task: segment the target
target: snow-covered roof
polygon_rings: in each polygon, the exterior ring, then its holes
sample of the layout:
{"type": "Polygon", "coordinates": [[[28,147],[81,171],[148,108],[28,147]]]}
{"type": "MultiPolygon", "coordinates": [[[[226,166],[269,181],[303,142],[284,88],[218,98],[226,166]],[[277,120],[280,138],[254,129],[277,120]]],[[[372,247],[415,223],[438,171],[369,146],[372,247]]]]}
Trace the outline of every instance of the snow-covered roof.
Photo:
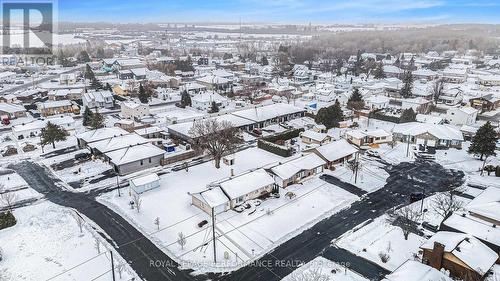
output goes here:
{"type": "Polygon", "coordinates": [[[251,120],[255,122],[260,122],[264,121],[281,116],[305,111],[304,109],[287,104],[283,103],[278,103],[269,105],[252,108],[231,113],[236,116],[237,116],[251,120]]]}
{"type": "Polygon", "coordinates": [[[125,134],[127,135],[122,135],[94,142],[88,144],[89,147],[96,149],[102,153],[104,153],[124,148],[130,146],[132,146],[147,143],[148,140],[136,134],[125,134]]]}
{"type": "Polygon", "coordinates": [[[290,178],[302,170],[311,170],[326,164],[327,163],[317,155],[313,153],[300,157],[276,166],[271,168],[272,172],[282,179],[284,180],[290,178]]]}
{"type": "Polygon", "coordinates": [[[254,171],[231,178],[225,181],[219,183],[223,191],[228,195],[230,199],[235,199],[242,196],[264,187],[274,184],[274,180],[264,169],[259,169],[254,171]]]}
{"type": "Polygon", "coordinates": [[[112,160],[110,161],[116,165],[121,165],[130,163],[164,154],[164,150],[161,149],[149,143],[144,143],[146,144],[142,144],[124,148],[110,152],[104,154],[112,160]]]}
{"type": "Polygon", "coordinates": [[[147,69],[143,67],[141,68],[134,68],[129,70],[133,73],[134,76],[145,76],[146,74],[147,69]]]}
{"type": "Polygon", "coordinates": [[[133,109],[143,106],[143,107],[147,106],[146,104],[138,103],[130,101],[125,102],[121,103],[121,106],[124,106],[128,108],[133,109]]]}
{"type": "Polygon", "coordinates": [[[196,79],[196,81],[208,84],[226,84],[230,82],[232,82],[231,81],[225,78],[219,76],[211,75],[207,75],[200,78],[196,79]]]}
{"type": "Polygon", "coordinates": [[[61,100],[59,101],[47,101],[39,104],[39,108],[42,109],[54,108],[61,107],[70,106],[72,105],[70,101],[66,100],[61,100]]]}
{"type": "Polygon", "coordinates": [[[23,107],[23,106],[15,104],[4,103],[0,103],[0,111],[10,113],[23,112],[27,110],[23,107]]]}
{"type": "Polygon", "coordinates": [[[444,281],[452,281],[452,279],[436,269],[417,261],[412,260],[408,260],[390,274],[385,277],[384,281],[437,281],[435,280],[444,281]]]}
{"type": "Polygon", "coordinates": [[[339,139],[341,140],[331,142],[331,143],[314,148],[321,155],[330,162],[335,161],[342,158],[350,155],[357,152],[358,150],[357,148],[350,144],[344,139],[339,139]]]}
{"type": "Polygon", "coordinates": [[[160,180],[157,174],[156,173],[152,173],[152,174],[142,176],[132,179],[131,178],[131,182],[135,185],[133,186],[140,186],[152,183],[160,180]]]}
{"type": "Polygon", "coordinates": [[[438,116],[429,115],[421,114],[417,114],[416,116],[416,120],[417,122],[433,124],[440,124],[443,122],[443,118],[438,116]]]}
{"type": "Polygon", "coordinates": [[[88,92],[83,94],[83,98],[88,101],[93,101],[103,103],[101,102],[105,102],[105,99],[108,98],[112,98],[112,92],[108,91],[100,91],[96,92],[88,92]]]}
{"type": "Polygon", "coordinates": [[[200,93],[191,98],[193,100],[192,101],[201,103],[212,102],[226,101],[228,99],[215,92],[203,92],[201,93],[200,93]]]}
{"type": "Polygon", "coordinates": [[[150,126],[152,127],[147,127],[135,130],[134,132],[139,135],[143,135],[155,133],[161,132],[165,131],[163,129],[156,126],[150,126]]]}
{"type": "Polygon", "coordinates": [[[388,97],[380,95],[375,95],[367,98],[366,101],[367,103],[376,104],[380,104],[389,103],[390,99],[388,97]]]}
{"type": "Polygon", "coordinates": [[[125,130],[118,127],[104,127],[106,128],[102,128],[95,130],[87,131],[76,135],[76,137],[83,140],[87,143],[89,143],[106,139],[122,135],[130,134],[126,131],[125,130]]]}
{"type": "Polygon", "coordinates": [[[498,254],[496,253],[487,246],[477,239],[469,235],[462,233],[444,231],[440,231],[427,240],[420,248],[433,250],[435,241],[445,246],[444,252],[450,252],[478,273],[484,273],[488,271],[498,258],[498,254]]]}
{"type": "Polygon", "coordinates": [[[320,133],[313,130],[307,130],[305,131],[300,133],[301,138],[302,137],[305,137],[316,141],[321,142],[325,140],[328,136],[328,134],[324,133],[320,133]]]}
{"type": "Polygon", "coordinates": [[[411,74],[418,76],[436,76],[438,73],[432,70],[428,69],[421,68],[421,69],[416,70],[411,74]]]}
{"type": "Polygon", "coordinates": [[[76,121],[70,116],[62,116],[61,114],[61,116],[49,118],[42,120],[35,120],[29,123],[24,124],[16,125],[11,128],[14,133],[18,133],[28,131],[34,131],[39,130],[45,127],[46,127],[47,123],[50,122],[56,125],[61,126],[74,123],[76,121]]]}
{"type": "Polygon", "coordinates": [[[219,186],[197,193],[193,194],[193,196],[194,196],[201,200],[205,202],[209,207],[214,208],[227,203],[230,202],[228,198],[221,189],[219,186]]]}
{"type": "Polygon", "coordinates": [[[493,227],[493,224],[468,214],[462,214],[454,213],[447,219],[443,223],[443,224],[456,230],[462,232],[473,235],[475,237],[498,246],[500,246],[500,227],[493,227]]]}
{"type": "Polygon", "coordinates": [[[398,133],[404,135],[409,135],[414,136],[426,133],[428,133],[440,139],[451,140],[456,140],[463,141],[463,136],[460,130],[450,126],[424,123],[414,122],[410,122],[408,123],[396,124],[393,130],[393,133],[398,133]]]}
{"type": "Polygon", "coordinates": [[[465,209],[472,213],[477,214],[484,217],[496,220],[496,221],[500,221],[500,189],[493,187],[488,188],[475,198],[466,205],[465,209]]]}

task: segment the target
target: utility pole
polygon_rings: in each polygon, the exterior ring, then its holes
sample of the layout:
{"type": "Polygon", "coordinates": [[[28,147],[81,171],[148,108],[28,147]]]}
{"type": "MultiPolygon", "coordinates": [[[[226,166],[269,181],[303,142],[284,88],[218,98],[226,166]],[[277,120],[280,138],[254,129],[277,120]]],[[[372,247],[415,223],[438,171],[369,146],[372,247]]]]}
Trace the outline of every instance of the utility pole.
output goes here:
{"type": "Polygon", "coordinates": [[[111,260],[111,264],[112,280],[115,281],[114,263],[113,254],[112,250],[110,250],[111,260]]]}
{"type": "Polygon", "coordinates": [[[407,138],[407,146],[406,157],[409,157],[409,152],[410,140],[410,136],[408,133],[407,138]]]}
{"type": "Polygon", "coordinates": [[[216,242],[215,225],[215,220],[214,209],[212,206],[212,224],[213,240],[213,247],[214,259],[214,263],[216,263],[216,242]]]}
{"type": "Polygon", "coordinates": [[[121,197],[120,188],[119,176],[118,173],[116,174],[117,184],[118,196],[121,197]]]}
{"type": "Polygon", "coordinates": [[[355,172],[355,183],[357,183],[357,179],[358,171],[359,164],[358,153],[356,153],[355,156],[355,164],[354,162],[355,168],[354,166],[355,172]]]}

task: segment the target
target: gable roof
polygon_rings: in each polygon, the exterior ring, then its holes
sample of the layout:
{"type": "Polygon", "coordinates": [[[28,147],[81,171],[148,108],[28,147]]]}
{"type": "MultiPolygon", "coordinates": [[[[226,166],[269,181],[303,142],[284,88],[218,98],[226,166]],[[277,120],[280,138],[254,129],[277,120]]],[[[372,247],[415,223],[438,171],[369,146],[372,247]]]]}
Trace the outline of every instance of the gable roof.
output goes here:
{"type": "Polygon", "coordinates": [[[278,165],[271,168],[272,172],[279,177],[284,180],[290,178],[302,170],[311,170],[326,164],[326,162],[314,153],[309,154],[278,165]]]}

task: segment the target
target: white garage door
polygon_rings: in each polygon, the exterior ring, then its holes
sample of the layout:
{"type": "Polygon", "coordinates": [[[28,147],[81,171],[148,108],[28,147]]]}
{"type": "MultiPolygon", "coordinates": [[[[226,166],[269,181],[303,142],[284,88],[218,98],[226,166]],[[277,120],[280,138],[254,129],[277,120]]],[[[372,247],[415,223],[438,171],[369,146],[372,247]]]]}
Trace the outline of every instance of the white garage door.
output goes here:
{"type": "Polygon", "coordinates": [[[425,144],[425,140],[423,139],[417,138],[416,140],[416,144],[423,145],[425,144]]]}

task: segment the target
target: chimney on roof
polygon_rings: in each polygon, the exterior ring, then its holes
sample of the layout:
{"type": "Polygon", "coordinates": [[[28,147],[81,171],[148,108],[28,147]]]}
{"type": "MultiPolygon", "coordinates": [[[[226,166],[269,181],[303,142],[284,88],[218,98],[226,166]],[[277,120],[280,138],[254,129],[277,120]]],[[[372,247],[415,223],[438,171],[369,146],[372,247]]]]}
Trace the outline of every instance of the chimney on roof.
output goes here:
{"type": "Polygon", "coordinates": [[[444,252],[445,247],[444,245],[437,242],[434,242],[434,246],[429,258],[429,266],[430,266],[438,270],[440,270],[442,267],[442,263],[444,252]]]}

